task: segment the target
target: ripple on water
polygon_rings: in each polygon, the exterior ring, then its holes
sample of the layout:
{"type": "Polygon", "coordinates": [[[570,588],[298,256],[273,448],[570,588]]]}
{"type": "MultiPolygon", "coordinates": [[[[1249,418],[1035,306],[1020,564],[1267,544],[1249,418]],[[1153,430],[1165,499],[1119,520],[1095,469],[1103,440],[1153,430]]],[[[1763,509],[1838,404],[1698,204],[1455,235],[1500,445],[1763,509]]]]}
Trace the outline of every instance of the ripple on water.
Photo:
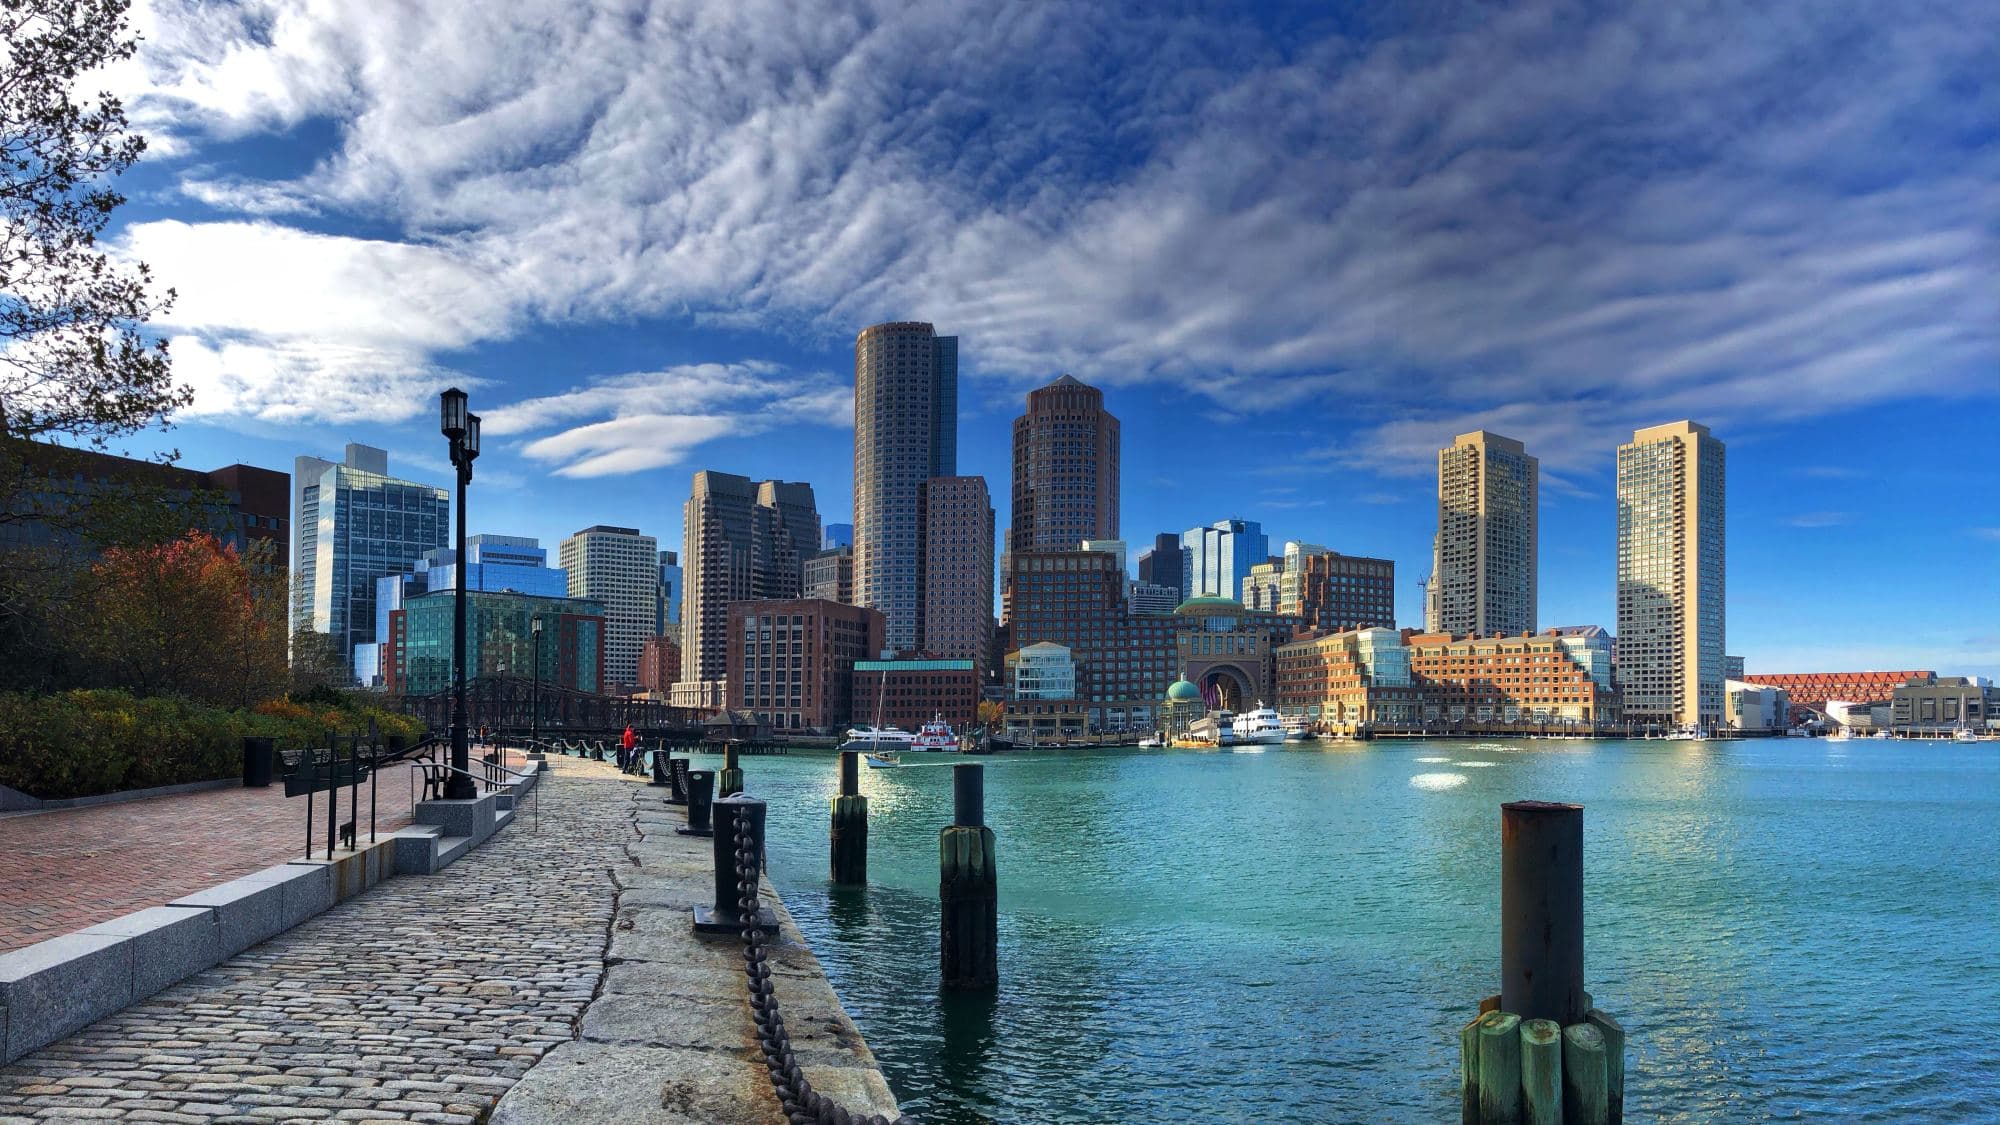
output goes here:
{"type": "Polygon", "coordinates": [[[1414,761],[1427,764],[1441,764],[1450,762],[1449,757],[1434,756],[1416,757],[1414,761]]]}
{"type": "Polygon", "coordinates": [[[1451,764],[1459,767],[1474,768],[1487,768],[1494,767],[1500,763],[1485,761],[1456,761],[1451,764]]]}
{"type": "Polygon", "coordinates": [[[1414,775],[1408,783],[1413,787],[1425,790],[1441,791],[1451,789],[1463,784],[1468,780],[1466,775],[1446,772],[1434,772],[1414,775]]]}

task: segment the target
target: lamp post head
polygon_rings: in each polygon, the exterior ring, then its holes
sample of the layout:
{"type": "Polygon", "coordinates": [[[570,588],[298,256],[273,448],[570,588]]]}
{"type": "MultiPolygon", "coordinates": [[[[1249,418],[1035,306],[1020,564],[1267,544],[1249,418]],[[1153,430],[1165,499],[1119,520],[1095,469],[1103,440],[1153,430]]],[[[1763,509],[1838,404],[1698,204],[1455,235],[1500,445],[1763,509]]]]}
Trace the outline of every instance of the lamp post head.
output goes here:
{"type": "Polygon", "coordinates": [[[465,434],[467,425],[467,393],[453,386],[440,394],[440,427],[443,435],[456,440],[465,434]]]}
{"type": "Polygon", "coordinates": [[[467,413],[466,417],[466,428],[464,436],[465,456],[468,462],[477,458],[480,452],[480,417],[476,414],[467,413]]]}
{"type": "Polygon", "coordinates": [[[538,636],[543,632],[544,625],[542,617],[537,616],[531,619],[531,633],[538,636]]]}

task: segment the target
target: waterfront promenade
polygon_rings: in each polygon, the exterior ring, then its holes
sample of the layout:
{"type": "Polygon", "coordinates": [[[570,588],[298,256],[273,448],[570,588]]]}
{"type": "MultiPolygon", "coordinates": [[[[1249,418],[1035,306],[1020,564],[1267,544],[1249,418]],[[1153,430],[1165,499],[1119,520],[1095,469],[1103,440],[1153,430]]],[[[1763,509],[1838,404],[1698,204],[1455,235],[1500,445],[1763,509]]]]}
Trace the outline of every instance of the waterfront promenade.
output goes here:
{"type": "MultiPolygon", "coordinates": [[[[739,958],[727,942],[711,948],[687,936],[687,905],[708,898],[708,842],[674,835],[681,817],[660,805],[659,792],[600,763],[556,760],[540,791],[540,831],[524,816],[438,875],[396,877],[291,930],[0,1070],[0,1123],[52,1120],[216,1121],[379,1120],[474,1123],[514,1090],[496,1121],[586,1121],[616,1102],[619,1120],[650,1123],[765,1122],[780,1115],[756,1055],[739,958]]],[[[828,1091],[875,1096],[873,1108],[893,1108],[884,1084],[811,957],[794,941],[780,995],[797,1001],[804,1027],[818,1014],[828,1091]]]]}
{"type": "MultiPolygon", "coordinates": [[[[128,802],[0,816],[0,932],[0,952],[26,946],[225,882],[302,855],[305,845],[305,797],[285,799],[281,781],[267,788],[229,787],[128,802]]],[[[377,829],[383,834],[410,823],[410,766],[399,763],[382,771],[378,784],[377,829]]],[[[368,830],[368,789],[360,793],[360,833],[365,840],[368,830]]],[[[319,840],[324,838],[325,798],[317,799],[319,840]]],[[[346,820],[345,792],[339,818],[346,820]]]]}

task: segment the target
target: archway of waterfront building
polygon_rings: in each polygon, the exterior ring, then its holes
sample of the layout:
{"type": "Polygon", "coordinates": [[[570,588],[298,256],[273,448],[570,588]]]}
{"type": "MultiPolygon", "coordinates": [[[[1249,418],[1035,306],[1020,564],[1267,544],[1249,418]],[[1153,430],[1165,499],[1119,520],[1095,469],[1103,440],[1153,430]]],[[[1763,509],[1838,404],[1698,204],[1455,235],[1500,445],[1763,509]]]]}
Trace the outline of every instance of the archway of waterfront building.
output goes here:
{"type": "Polygon", "coordinates": [[[1256,705],[1251,677],[1236,665],[1220,664],[1204,669],[1197,685],[1203,689],[1204,698],[1217,701],[1217,708],[1239,713],[1256,705]]]}

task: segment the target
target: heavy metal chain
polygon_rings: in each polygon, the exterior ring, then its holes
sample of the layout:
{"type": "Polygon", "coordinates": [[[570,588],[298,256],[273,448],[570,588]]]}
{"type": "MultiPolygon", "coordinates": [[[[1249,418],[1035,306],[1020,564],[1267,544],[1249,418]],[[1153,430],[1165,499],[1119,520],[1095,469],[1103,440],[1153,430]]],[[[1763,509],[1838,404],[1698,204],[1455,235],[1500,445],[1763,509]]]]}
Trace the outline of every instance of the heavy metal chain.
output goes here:
{"type": "Polygon", "coordinates": [[[774,992],[762,931],[754,924],[759,906],[758,855],[752,835],[752,818],[747,810],[740,807],[734,811],[737,847],[738,907],[746,926],[741,930],[753,1018],[772,1084],[788,1121],[794,1125],[918,1125],[906,1115],[893,1119],[881,1114],[858,1115],[814,1090],[797,1062],[774,992]]]}

